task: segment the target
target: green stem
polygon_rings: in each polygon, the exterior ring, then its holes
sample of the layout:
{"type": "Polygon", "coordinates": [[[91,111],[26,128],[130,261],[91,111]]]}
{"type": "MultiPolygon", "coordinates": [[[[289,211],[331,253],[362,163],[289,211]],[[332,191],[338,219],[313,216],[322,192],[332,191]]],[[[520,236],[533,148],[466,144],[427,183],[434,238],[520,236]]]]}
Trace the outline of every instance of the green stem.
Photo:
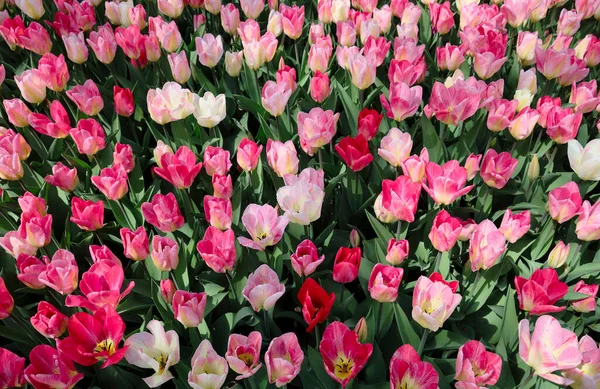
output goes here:
{"type": "Polygon", "coordinates": [[[298,49],[298,44],[294,44],[293,46],[294,46],[296,61],[298,69],[297,70],[299,73],[300,69],[300,65],[298,49]]]}
{"type": "Polygon", "coordinates": [[[438,251],[435,261],[434,265],[434,269],[433,272],[438,272],[440,264],[442,253],[441,251],[438,251]]]}
{"type": "Polygon", "coordinates": [[[359,91],[359,108],[361,111],[364,107],[363,108],[364,100],[364,91],[365,90],[361,89],[359,91]]]}
{"type": "Polygon", "coordinates": [[[355,174],[355,194],[358,195],[359,193],[360,186],[359,175],[357,171],[355,174]]]}
{"type": "Polygon", "coordinates": [[[238,301],[237,294],[235,288],[233,284],[232,275],[231,276],[227,270],[225,273],[225,274],[229,284],[231,292],[232,292],[234,300],[236,303],[237,305],[238,301]]]}
{"type": "Polygon", "coordinates": [[[320,170],[323,170],[323,163],[322,150],[323,149],[319,148],[318,153],[319,162],[320,170]]]}
{"type": "Polygon", "coordinates": [[[320,344],[320,338],[321,340],[319,325],[318,323],[314,328],[316,343],[317,350],[320,344]]]}
{"type": "Polygon", "coordinates": [[[270,327],[268,318],[268,314],[267,310],[263,308],[263,319],[265,330],[265,334],[267,338],[270,338],[270,327]]]}
{"type": "Polygon", "coordinates": [[[398,220],[397,223],[397,228],[396,235],[398,239],[401,239],[402,222],[401,220],[398,220]]]}
{"type": "Polygon", "coordinates": [[[428,329],[424,329],[419,346],[418,350],[417,351],[420,356],[421,356],[425,346],[430,330],[428,329]]]}
{"type": "Polygon", "coordinates": [[[381,331],[380,330],[382,316],[383,308],[383,303],[379,303],[376,303],[378,312],[377,313],[376,322],[375,333],[375,337],[378,337],[381,331]]]}

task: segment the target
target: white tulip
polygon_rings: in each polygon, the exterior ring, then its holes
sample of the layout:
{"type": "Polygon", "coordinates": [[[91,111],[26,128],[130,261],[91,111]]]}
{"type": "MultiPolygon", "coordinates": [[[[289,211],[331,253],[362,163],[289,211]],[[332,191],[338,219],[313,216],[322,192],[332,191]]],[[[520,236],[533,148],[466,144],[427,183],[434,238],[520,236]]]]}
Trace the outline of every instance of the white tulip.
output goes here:
{"type": "Polygon", "coordinates": [[[226,116],[226,102],[225,95],[221,94],[215,97],[211,92],[206,92],[203,97],[196,95],[194,97],[194,102],[195,110],[193,113],[199,125],[206,128],[211,128],[217,126],[226,116]]]}
{"type": "Polygon", "coordinates": [[[600,139],[593,139],[584,147],[576,140],[572,140],[568,142],[568,157],[570,165],[574,172],[583,180],[600,181],[600,139]]]}

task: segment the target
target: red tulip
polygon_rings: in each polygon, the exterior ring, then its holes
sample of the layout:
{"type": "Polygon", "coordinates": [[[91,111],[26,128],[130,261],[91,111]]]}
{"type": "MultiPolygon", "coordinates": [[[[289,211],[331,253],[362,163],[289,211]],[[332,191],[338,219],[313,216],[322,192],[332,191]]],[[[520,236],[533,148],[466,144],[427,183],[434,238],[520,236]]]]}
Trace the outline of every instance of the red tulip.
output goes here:
{"type": "Polygon", "coordinates": [[[363,169],[371,163],[374,158],[369,149],[367,139],[362,135],[360,134],[354,138],[350,137],[346,137],[341,140],[339,144],[334,147],[345,163],[354,171],[357,172],[363,169]]]}
{"type": "Polygon", "coordinates": [[[362,256],[360,247],[353,248],[341,247],[336,254],[333,270],[333,280],[340,283],[348,283],[353,281],[358,277],[358,273],[362,256]]]}
{"type": "Polygon", "coordinates": [[[361,344],[358,340],[358,335],[341,322],[337,321],[330,324],[326,329],[323,335],[319,348],[327,373],[345,389],[350,382],[364,367],[371,355],[373,348],[371,344],[361,344]]]}
{"type": "Polygon", "coordinates": [[[25,386],[24,367],[25,369],[25,358],[20,357],[8,350],[0,347],[0,364],[3,368],[0,372],[0,388],[12,388],[25,386]]]}
{"type": "Polygon", "coordinates": [[[127,88],[122,88],[115,85],[113,88],[113,96],[115,111],[120,116],[128,117],[132,115],[135,109],[133,96],[131,90],[127,88]]]}
{"type": "Polygon", "coordinates": [[[302,313],[304,318],[308,325],[307,332],[311,333],[315,326],[326,320],[335,301],[335,293],[328,294],[316,281],[309,277],[303,284],[298,293],[298,299],[302,307],[302,313]]]}
{"type": "Polygon", "coordinates": [[[119,362],[124,356],[127,350],[127,346],[119,348],[119,344],[122,339],[125,328],[123,320],[111,306],[106,306],[98,310],[93,315],[83,312],[76,313],[69,318],[68,329],[69,336],[62,340],[57,340],[57,347],[60,352],[75,362],[84,366],[90,366],[95,364],[99,361],[105,361],[100,368],[105,368],[119,362]]]}
{"type": "Polygon", "coordinates": [[[544,269],[536,269],[529,279],[517,276],[514,281],[521,309],[527,311],[532,315],[543,315],[547,313],[558,312],[563,311],[566,307],[560,307],[554,305],[557,301],[566,295],[568,291],[568,286],[564,283],[559,281],[557,271],[551,267],[544,269]]]}
{"type": "Polygon", "coordinates": [[[390,384],[392,388],[437,389],[439,380],[438,373],[430,363],[421,361],[421,359],[414,348],[409,344],[405,344],[396,350],[390,362],[390,384]]]}
{"type": "Polygon", "coordinates": [[[365,108],[360,111],[358,118],[358,133],[364,136],[368,141],[375,137],[378,131],[380,125],[383,118],[383,114],[379,114],[379,112],[375,110],[365,108]]]}
{"type": "Polygon", "coordinates": [[[78,373],[73,362],[67,355],[48,345],[38,345],[32,349],[29,355],[30,364],[24,371],[25,378],[34,388],[39,389],[72,388],[82,379],[84,378],[84,374],[78,373]]]}

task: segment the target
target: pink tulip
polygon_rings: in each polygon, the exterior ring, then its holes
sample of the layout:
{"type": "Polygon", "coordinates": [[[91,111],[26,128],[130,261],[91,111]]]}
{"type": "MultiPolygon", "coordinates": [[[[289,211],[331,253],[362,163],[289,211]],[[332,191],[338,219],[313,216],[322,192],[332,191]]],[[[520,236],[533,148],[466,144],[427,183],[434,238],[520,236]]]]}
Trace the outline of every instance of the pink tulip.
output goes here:
{"type": "Polygon", "coordinates": [[[111,266],[116,265],[122,268],[122,265],[120,259],[106,246],[90,245],[89,250],[93,263],[96,264],[101,262],[105,262],[111,266]]]}
{"type": "Polygon", "coordinates": [[[582,113],[574,113],[572,108],[563,108],[554,106],[547,113],[545,120],[546,126],[546,132],[550,138],[559,144],[564,144],[576,137],[583,118],[582,113]]]}
{"type": "Polygon", "coordinates": [[[26,384],[24,374],[25,362],[25,358],[22,358],[10,351],[4,348],[0,348],[0,363],[4,368],[2,372],[0,372],[0,387],[5,388],[24,387],[26,384]]]}
{"type": "Polygon", "coordinates": [[[240,23],[240,14],[238,9],[233,3],[229,3],[222,6],[220,14],[221,21],[221,25],[226,32],[234,37],[237,36],[237,29],[240,23]]]}
{"type": "Polygon", "coordinates": [[[382,105],[387,112],[388,117],[400,122],[406,119],[406,118],[414,116],[422,100],[422,90],[421,86],[409,87],[405,82],[392,83],[389,92],[389,102],[384,95],[380,95],[380,100],[382,105]]]}
{"type": "Polygon", "coordinates": [[[184,50],[178,53],[172,53],[168,55],[168,61],[171,69],[171,73],[174,80],[180,84],[184,84],[188,81],[191,76],[191,71],[187,57],[184,50]]]}
{"type": "Polygon", "coordinates": [[[499,355],[488,351],[482,343],[476,340],[469,340],[459,348],[456,363],[456,370],[455,379],[458,381],[456,385],[457,389],[465,389],[495,385],[498,381],[502,370],[502,360],[499,355]]]}
{"type": "Polygon", "coordinates": [[[503,233],[507,241],[511,243],[515,243],[517,241],[529,231],[530,227],[530,223],[531,215],[529,210],[527,210],[517,214],[513,214],[511,210],[507,209],[504,215],[499,231],[503,233]]]}
{"type": "Polygon", "coordinates": [[[329,77],[324,73],[317,71],[311,79],[310,84],[310,93],[311,97],[315,102],[320,103],[324,102],[327,97],[329,97],[331,90],[329,77]]]}
{"type": "Polygon", "coordinates": [[[184,223],[184,220],[174,195],[171,191],[166,195],[158,194],[154,195],[151,202],[142,203],[142,213],[147,222],[164,232],[172,232],[182,227],[184,223]]]}
{"type": "Polygon", "coordinates": [[[48,263],[46,269],[39,274],[39,281],[45,285],[55,290],[61,294],[66,295],[70,294],[77,288],[78,282],[78,266],[74,256],[71,252],[63,249],[59,249],[54,254],[51,261],[48,262],[46,257],[44,262],[48,263]]]}
{"type": "Polygon", "coordinates": [[[207,301],[207,297],[205,293],[194,293],[181,290],[178,290],[174,293],[172,305],[175,318],[187,328],[193,328],[198,327],[203,320],[204,311],[207,301]]]}
{"type": "Polygon", "coordinates": [[[276,82],[269,80],[264,85],[262,91],[262,96],[261,100],[263,108],[273,116],[276,117],[281,115],[284,111],[292,92],[292,90],[288,88],[287,84],[283,82],[276,82]]]}
{"type": "Polygon", "coordinates": [[[567,259],[569,255],[570,248],[570,244],[565,245],[563,241],[559,241],[549,254],[548,256],[547,263],[550,267],[554,268],[558,268],[565,264],[567,259]]]}
{"type": "Polygon", "coordinates": [[[37,312],[30,320],[33,327],[42,335],[49,338],[58,338],[67,330],[68,317],[61,313],[59,310],[49,303],[45,301],[41,301],[38,305],[37,312]]]}
{"type": "Polygon", "coordinates": [[[374,54],[370,54],[365,56],[359,53],[348,57],[348,69],[351,75],[352,84],[360,90],[365,90],[375,82],[376,76],[376,58],[374,54]]]}
{"type": "Polygon", "coordinates": [[[257,19],[262,12],[264,8],[264,0],[241,0],[240,5],[244,14],[245,14],[247,18],[252,19],[257,19]]]}
{"type": "Polygon", "coordinates": [[[430,117],[434,115],[437,119],[443,123],[456,126],[458,123],[462,122],[472,116],[478,110],[481,94],[471,88],[469,82],[458,79],[452,86],[448,87],[439,82],[435,82],[432,91],[430,99],[424,110],[426,116],[430,117]]]}
{"type": "Polygon", "coordinates": [[[347,20],[343,22],[337,23],[336,32],[336,36],[339,44],[343,46],[350,47],[355,45],[356,41],[356,36],[357,32],[355,23],[351,20],[347,20]]]}
{"type": "Polygon", "coordinates": [[[19,272],[17,276],[20,281],[28,287],[32,289],[41,289],[46,286],[38,279],[40,273],[46,270],[47,264],[36,257],[23,253],[18,255],[16,265],[19,272]]]}
{"type": "Polygon", "coordinates": [[[332,44],[331,37],[327,36],[325,37],[319,37],[315,43],[311,45],[309,50],[308,57],[308,65],[313,73],[318,71],[322,72],[326,72],[328,67],[329,60],[331,59],[333,49],[332,44]]]}
{"type": "Polygon", "coordinates": [[[247,336],[236,334],[231,334],[228,340],[227,351],[225,357],[231,369],[240,375],[236,376],[236,380],[240,380],[252,376],[259,370],[262,365],[260,362],[260,354],[262,338],[261,333],[257,331],[253,331],[247,336]]]}
{"type": "Polygon", "coordinates": [[[415,348],[408,343],[399,347],[394,353],[390,362],[390,388],[396,388],[405,386],[409,388],[411,387],[422,389],[438,389],[439,377],[438,373],[430,363],[422,361],[415,348]]]}
{"type": "Polygon", "coordinates": [[[435,249],[441,252],[445,252],[450,251],[455,244],[462,230],[462,226],[459,220],[451,216],[446,210],[443,210],[438,213],[434,219],[430,232],[428,236],[435,249]]]}
{"type": "Polygon", "coordinates": [[[436,48],[436,53],[437,65],[440,70],[448,70],[453,71],[457,70],[461,66],[464,61],[464,55],[460,47],[451,45],[452,44],[448,43],[444,46],[436,48]]]}
{"type": "Polygon", "coordinates": [[[281,240],[284,231],[289,221],[285,216],[278,216],[277,210],[271,206],[267,204],[260,206],[256,204],[249,204],[246,208],[242,216],[242,223],[252,238],[239,237],[238,242],[243,246],[257,250],[264,251],[266,247],[275,245],[281,240]]]}
{"type": "Polygon", "coordinates": [[[507,60],[509,57],[505,56],[506,49],[506,45],[497,41],[492,41],[489,47],[480,50],[479,52],[475,53],[473,67],[475,72],[480,78],[484,80],[488,79],[498,72],[507,60]]]}
{"type": "Polygon", "coordinates": [[[9,317],[14,307],[14,300],[7,288],[3,278],[0,277],[0,320],[3,320],[9,317]]]}
{"type": "Polygon", "coordinates": [[[240,168],[248,172],[255,170],[258,164],[263,147],[262,145],[257,145],[257,143],[245,137],[240,143],[237,150],[237,162],[240,168]]]}
{"type": "Polygon", "coordinates": [[[41,217],[46,216],[47,212],[47,206],[46,202],[44,198],[38,197],[27,191],[23,196],[19,197],[18,200],[19,207],[23,213],[30,213],[36,215],[36,217],[41,217]]]}
{"type": "Polygon", "coordinates": [[[276,79],[277,83],[283,83],[287,84],[289,90],[291,88],[292,93],[296,91],[297,85],[297,79],[296,70],[288,65],[286,65],[282,57],[281,57],[276,75],[276,79]]]}
{"type": "Polygon", "coordinates": [[[317,249],[313,242],[307,239],[301,242],[297,247],[295,252],[291,256],[291,262],[294,270],[300,277],[307,276],[313,273],[316,269],[325,259],[324,255],[319,256],[317,249]]]}
{"type": "Polygon", "coordinates": [[[95,31],[91,31],[87,42],[91,49],[93,50],[96,57],[99,61],[105,64],[110,64],[114,59],[116,53],[117,45],[113,30],[109,23],[104,24],[106,25],[101,26],[95,31]]]}
{"type": "Polygon", "coordinates": [[[100,175],[91,177],[92,182],[109,200],[116,201],[120,200],[128,191],[127,172],[119,166],[102,169],[100,175]]]}
{"type": "Polygon", "coordinates": [[[105,147],[105,132],[101,125],[94,119],[80,119],[76,128],[71,129],[71,136],[77,147],[79,153],[89,155],[87,156],[92,156],[105,147]]]}
{"type": "Polygon", "coordinates": [[[21,216],[21,223],[19,228],[19,232],[23,238],[25,238],[31,247],[39,248],[48,245],[52,236],[52,215],[41,216],[33,212],[24,212],[21,216]]]}
{"type": "Polygon", "coordinates": [[[458,284],[456,281],[450,282],[446,282],[439,273],[433,273],[430,277],[420,276],[416,284],[413,292],[412,305],[412,318],[424,328],[436,332],[440,329],[459,304],[462,298],[456,291],[458,284]]]}
{"type": "Polygon", "coordinates": [[[486,219],[479,223],[473,231],[469,244],[469,259],[471,266],[473,272],[483,269],[486,270],[495,265],[500,257],[506,250],[506,241],[504,233],[495,226],[491,221],[486,219]]]}
{"type": "Polygon", "coordinates": [[[412,182],[410,178],[406,176],[400,176],[395,181],[384,179],[382,184],[383,202],[383,206],[393,214],[397,220],[401,220],[411,223],[414,221],[421,190],[421,185],[417,183],[412,182]]]}
{"type": "Polygon", "coordinates": [[[575,182],[572,181],[550,191],[548,195],[548,209],[551,217],[559,223],[563,223],[569,220],[578,214],[582,204],[582,200],[579,188],[575,182]]]}
{"type": "Polygon", "coordinates": [[[576,227],[575,231],[579,240],[591,241],[600,239],[600,201],[598,201],[592,205],[589,201],[585,200],[583,203],[579,212],[579,216],[576,222],[576,227]]]}
{"type": "Polygon", "coordinates": [[[127,228],[120,228],[120,234],[124,250],[124,255],[128,258],[136,261],[140,261],[146,259],[150,253],[148,248],[149,244],[148,236],[143,226],[140,226],[134,231],[127,228]]]}
{"type": "Polygon", "coordinates": [[[518,34],[516,49],[517,57],[519,58],[520,62],[527,66],[532,65],[536,63],[536,49],[542,46],[541,41],[538,37],[538,31],[533,32],[521,31],[518,34]]]}
{"type": "Polygon", "coordinates": [[[70,220],[80,228],[87,231],[93,231],[101,228],[104,224],[104,204],[102,200],[95,202],[88,200],[83,200],[77,197],[73,197],[71,203],[71,209],[72,215],[70,220]]]}
{"type": "Polygon", "coordinates": [[[490,131],[497,132],[502,131],[511,125],[517,109],[518,101],[516,100],[511,100],[499,99],[497,100],[493,100],[490,104],[488,110],[487,126],[490,131]]]}
{"type": "Polygon", "coordinates": [[[167,152],[160,155],[160,162],[159,166],[153,169],[156,174],[172,184],[179,189],[185,189],[190,187],[202,168],[202,163],[200,162],[196,163],[196,156],[193,151],[186,146],[181,146],[175,154],[167,152]]]}
{"type": "Polygon", "coordinates": [[[576,367],[581,363],[582,357],[577,340],[576,334],[567,329],[563,329],[558,321],[551,316],[544,315],[540,317],[535,323],[533,333],[530,333],[528,320],[524,319],[519,322],[519,355],[522,360],[533,369],[534,374],[552,382],[558,385],[569,385],[571,381],[552,373],[555,371],[571,369],[576,367]],[[546,358],[545,355],[552,355],[552,358],[546,358]]]}
{"type": "Polygon", "coordinates": [[[82,64],[87,61],[88,57],[88,50],[86,45],[84,35],[82,31],[78,33],[70,33],[67,35],[63,35],[62,38],[67,53],[67,57],[73,62],[77,64],[82,64]]]}
{"type": "Polygon", "coordinates": [[[302,363],[304,359],[304,354],[298,342],[297,336],[293,332],[288,332],[272,340],[265,355],[265,364],[270,384],[274,384],[278,387],[283,386],[292,381],[300,372],[302,363]]]}
{"type": "Polygon", "coordinates": [[[216,353],[209,340],[205,339],[200,344],[192,357],[191,364],[191,370],[188,374],[188,384],[194,389],[221,388],[226,381],[228,370],[227,360],[216,353]]]}
{"type": "Polygon", "coordinates": [[[243,62],[243,51],[236,52],[225,52],[225,69],[228,75],[232,77],[238,77],[241,71],[243,62]]]}
{"type": "Polygon", "coordinates": [[[298,171],[298,167],[299,161],[293,141],[287,141],[284,143],[280,141],[274,141],[268,138],[266,150],[268,164],[279,177],[282,177],[289,174],[296,174],[298,171]]]}
{"type": "Polygon", "coordinates": [[[568,285],[558,280],[558,274],[554,268],[546,268],[544,269],[536,269],[528,280],[519,276],[515,277],[514,281],[521,309],[528,312],[532,315],[543,315],[547,313],[559,312],[563,311],[566,307],[553,305],[568,293],[568,285]]]}
{"type": "Polygon", "coordinates": [[[303,27],[305,14],[304,10],[304,6],[299,7],[295,5],[291,7],[284,4],[280,4],[279,11],[282,16],[282,24],[284,33],[293,40],[297,39],[301,36],[303,27]]]}
{"type": "Polygon", "coordinates": [[[117,143],[115,146],[113,153],[113,166],[114,168],[123,170],[127,173],[131,172],[135,166],[135,161],[133,155],[133,150],[131,146],[127,144],[117,143]]]}
{"type": "Polygon", "coordinates": [[[368,288],[371,298],[379,302],[394,302],[398,297],[398,289],[404,272],[402,268],[396,268],[392,266],[377,263],[372,270],[368,283],[368,288]]]}
{"type": "Polygon", "coordinates": [[[218,175],[223,176],[227,174],[232,165],[230,158],[230,152],[219,147],[207,146],[204,152],[204,166],[206,171],[209,176],[218,175]]]}
{"type": "Polygon", "coordinates": [[[26,238],[21,235],[18,231],[8,231],[4,236],[0,238],[0,247],[3,247],[6,251],[9,254],[15,258],[18,258],[21,254],[32,255],[36,255],[37,249],[29,244],[26,238]]]}
{"type": "Polygon", "coordinates": [[[221,58],[223,54],[223,47],[222,40],[220,35],[216,37],[209,33],[208,33],[201,37],[196,37],[195,43],[196,45],[196,50],[198,54],[198,61],[203,65],[207,67],[212,68],[217,65],[221,58]]]}
{"type": "Polygon", "coordinates": [[[212,184],[214,193],[213,193],[215,197],[226,198],[231,198],[233,194],[233,186],[231,176],[229,175],[224,176],[214,175],[212,178],[212,184]]]}
{"type": "Polygon", "coordinates": [[[176,23],[172,21],[168,23],[163,20],[160,16],[149,18],[149,28],[150,36],[154,33],[162,48],[169,53],[175,52],[182,42],[182,38],[176,23]]]}
{"type": "Polygon", "coordinates": [[[160,270],[167,272],[176,269],[179,263],[179,254],[178,256],[179,247],[177,243],[172,239],[168,237],[164,237],[157,235],[155,235],[152,240],[151,250],[151,257],[155,266],[160,270]]]}
{"type": "Polygon", "coordinates": [[[176,18],[180,16],[183,11],[185,4],[184,0],[157,0],[158,10],[162,13],[166,15],[171,18],[176,18]]]}
{"type": "Polygon", "coordinates": [[[437,204],[450,204],[459,197],[469,192],[473,187],[473,185],[464,187],[467,180],[467,172],[465,168],[460,166],[457,160],[452,160],[441,166],[431,162],[427,163],[425,169],[427,184],[422,184],[425,190],[437,204]]]}
{"type": "Polygon", "coordinates": [[[30,70],[26,70],[19,75],[14,76],[14,80],[21,93],[22,98],[29,103],[36,104],[40,103],[46,99],[46,85],[44,81],[42,73],[36,69],[32,69],[30,70]]]}
{"type": "Polygon", "coordinates": [[[470,154],[467,158],[464,166],[467,172],[467,180],[471,180],[476,176],[480,169],[480,162],[482,158],[481,154],[476,155],[474,154],[470,154]]]}
{"type": "Polygon", "coordinates": [[[284,284],[281,284],[277,275],[278,274],[267,265],[263,264],[252,273],[248,277],[247,283],[242,292],[243,295],[250,303],[255,311],[258,312],[263,309],[266,310],[273,308],[278,299],[285,293],[285,288],[284,284]]]}
{"type": "Polygon", "coordinates": [[[93,116],[98,114],[103,109],[104,105],[102,97],[97,86],[92,80],[88,79],[83,85],[78,85],[74,87],[66,92],[68,96],[77,106],[79,110],[89,116],[93,116]]]}
{"type": "Polygon", "coordinates": [[[201,257],[212,270],[218,273],[224,273],[232,270],[236,262],[235,238],[233,230],[229,229],[224,232],[212,226],[209,226],[202,240],[197,243],[197,249],[201,257]]]}
{"type": "Polygon", "coordinates": [[[560,373],[571,383],[571,387],[576,388],[576,387],[583,388],[595,385],[596,379],[596,373],[600,359],[600,350],[594,339],[588,335],[583,335],[579,341],[579,349],[582,354],[582,360],[579,366],[570,369],[564,370],[560,373]]]}
{"type": "Polygon", "coordinates": [[[385,258],[387,262],[395,266],[397,266],[401,264],[409,254],[409,241],[402,239],[403,240],[398,240],[391,238],[388,243],[387,249],[387,253],[385,258]]]}
{"type": "Polygon", "coordinates": [[[38,63],[38,70],[48,89],[57,92],[62,92],[64,89],[70,77],[67,65],[63,55],[56,56],[51,53],[46,53],[40,59],[38,63]]]}
{"type": "Polygon", "coordinates": [[[450,2],[446,1],[445,3],[439,4],[434,2],[429,4],[429,8],[432,28],[436,31],[442,35],[447,34],[454,26],[454,15],[450,8],[450,2]]]}
{"type": "Polygon", "coordinates": [[[210,225],[223,231],[231,228],[232,218],[232,205],[230,200],[206,195],[204,198],[204,208],[206,219],[210,225]]]}
{"type": "Polygon", "coordinates": [[[575,112],[584,114],[591,112],[597,108],[600,103],[600,95],[598,95],[597,84],[596,79],[589,82],[583,82],[578,85],[574,83],[572,86],[569,101],[569,103],[575,105],[575,112]]]}
{"type": "Polygon", "coordinates": [[[0,153],[0,178],[9,181],[14,181],[19,180],[23,177],[24,173],[23,167],[17,153],[0,153]]]}
{"type": "Polygon", "coordinates": [[[52,175],[48,175],[43,179],[49,184],[55,186],[67,192],[71,192],[78,186],[79,180],[77,175],[77,171],[75,168],[71,169],[64,165],[60,162],[52,167],[52,175]]]}
{"type": "Polygon", "coordinates": [[[18,158],[22,161],[27,160],[31,152],[31,148],[23,136],[10,129],[6,130],[2,129],[0,131],[0,153],[9,154],[17,154],[18,158]]]}
{"type": "Polygon", "coordinates": [[[410,134],[403,132],[396,127],[390,129],[386,135],[381,140],[380,147],[378,150],[378,154],[391,165],[396,168],[402,165],[402,163],[409,158],[413,143],[410,134]]]}
{"type": "Polygon", "coordinates": [[[587,284],[582,280],[578,281],[575,285],[572,291],[590,296],[585,298],[578,300],[571,301],[571,305],[575,311],[584,313],[587,312],[595,312],[596,308],[596,297],[599,289],[599,285],[591,284],[587,284]]]}
{"type": "Polygon", "coordinates": [[[69,357],[48,345],[38,345],[32,349],[29,355],[30,364],[24,371],[25,378],[33,387],[40,388],[49,388],[48,384],[50,381],[54,385],[61,388],[73,388],[80,380],[84,378],[84,374],[78,373],[73,362],[69,357]]]}
{"type": "Polygon", "coordinates": [[[67,112],[63,105],[58,100],[54,100],[50,105],[50,112],[52,119],[51,121],[46,115],[38,113],[30,113],[28,119],[30,125],[39,133],[50,136],[54,138],[64,138],[69,135],[71,128],[70,120],[67,112]]]}
{"type": "Polygon", "coordinates": [[[480,175],[486,184],[492,188],[501,189],[504,187],[512,175],[517,165],[518,161],[516,158],[512,158],[510,153],[506,152],[502,152],[499,154],[493,149],[489,149],[484,156],[481,167],[480,175]]]}
{"type": "Polygon", "coordinates": [[[29,125],[29,117],[32,113],[28,106],[21,100],[17,98],[12,99],[7,99],[3,100],[3,105],[6,111],[9,121],[13,126],[18,127],[25,127],[29,125]]]}
{"type": "Polygon", "coordinates": [[[169,305],[171,305],[173,300],[174,294],[177,290],[172,280],[168,279],[164,280],[160,280],[160,288],[161,296],[165,302],[169,305]]]}
{"type": "Polygon", "coordinates": [[[353,281],[357,278],[362,258],[362,252],[359,246],[351,248],[345,247],[341,247],[336,254],[333,270],[333,280],[340,283],[348,283],[353,281]]]}
{"type": "Polygon", "coordinates": [[[337,122],[340,114],[329,110],[325,111],[318,107],[311,109],[309,113],[299,112],[297,117],[298,125],[298,132],[300,139],[300,143],[302,148],[308,155],[313,156],[316,151],[321,147],[330,143],[335,135],[337,122]]]}

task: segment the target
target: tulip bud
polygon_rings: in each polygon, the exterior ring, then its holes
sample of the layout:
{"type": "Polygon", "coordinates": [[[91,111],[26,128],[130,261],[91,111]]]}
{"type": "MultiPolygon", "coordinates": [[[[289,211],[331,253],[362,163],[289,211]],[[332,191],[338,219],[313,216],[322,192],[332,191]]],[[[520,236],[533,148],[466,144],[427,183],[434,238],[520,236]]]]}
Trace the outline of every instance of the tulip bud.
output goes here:
{"type": "Polygon", "coordinates": [[[359,234],[357,230],[353,229],[350,234],[350,241],[352,248],[357,247],[360,245],[361,239],[359,234]]]}
{"type": "Polygon", "coordinates": [[[361,318],[357,323],[354,329],[358,336],[359,343],[363,343],[367,342],[368,330],[367,322],[366,321],[364,317],[361,317],[361,318]]]}
{"type": "Polygon", "coordinates": [[[173,296],[176,290],[177,290],[172,280],[168,279],[164,280],[160,280],[160,287],[161,295],[164,300],[167,304],[171,304],[173,299],[173,296]]]}
{"type": "Polygon", "coordinates": [[[538,154],[534,154],[529,165],[527,172],[527,176],[530,181],[534,181],[535,180],[539,177],[540,169],[539,161],[537,155],[538,154]]]}
{"type": "Polygon", "coordinates": [[[236,77],[240,74],[242,66],[243,54],[243,50],[238,52],[226,52],[225,57],[225,69],[228,74],[232,77],[236,77]]]}
{"type": "Polygon", "coordinates": [[[565,245],[563,241],[559,241],[549,254],[547,261],[548,266],[554,268],[558,268],[564,265],[566,261],[570,251],[570,244],[565,245]]]}

